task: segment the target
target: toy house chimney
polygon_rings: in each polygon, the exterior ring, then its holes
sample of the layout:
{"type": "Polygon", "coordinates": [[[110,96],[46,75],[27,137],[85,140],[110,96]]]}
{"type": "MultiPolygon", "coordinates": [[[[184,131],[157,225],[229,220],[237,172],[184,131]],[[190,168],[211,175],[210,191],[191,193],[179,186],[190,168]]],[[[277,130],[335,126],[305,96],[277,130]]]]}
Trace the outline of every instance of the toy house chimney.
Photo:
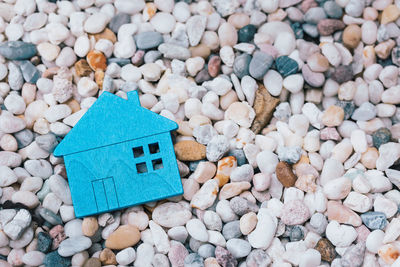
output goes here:
{"type": "Polygon", "coordinates": [[[132,103],[133,104],[140,106],[139,96],[137,90],[133,90],[127,93],[128,101],[132,103]]]}

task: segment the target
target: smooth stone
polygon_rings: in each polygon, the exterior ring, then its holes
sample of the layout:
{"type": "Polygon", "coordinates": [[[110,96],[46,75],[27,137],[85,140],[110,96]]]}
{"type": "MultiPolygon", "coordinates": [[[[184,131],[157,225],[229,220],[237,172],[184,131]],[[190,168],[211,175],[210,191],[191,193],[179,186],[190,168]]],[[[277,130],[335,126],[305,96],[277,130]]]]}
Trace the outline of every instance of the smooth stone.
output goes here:
{"type": "Polygon", "coordinates": [[[249,24],[239,29],[238,34],[238,42],[241,43],[248,43],[252,41],[257,30],[256,26],[251,24],[249,24]]]}
{"type": "Polygon", "coordinates": [[[240,79],[242,79],[245,75],[249,75],[249,66],[252,59],[252,56],[246,53],[240,55],[235,58],[233,66],[233,70],[236,76],[240,79]]]}
{"type": "Polygon", "coordinates": [[[163,44],[159,45],[158,50],[160,52],[164,55],[164,57],[172,59],[186,60],[186,59],[190,58],[191,54],[190,50],[184,47],[172,44],[162,43],[163,44]]]}
{"type": "Polygon", "coordinates": [[[0,45],[0,54],[6,58],[12,60],[18,60],[29,59],[34,56],[37,52],[36,46],[33,44],[20,41],[9,41],[0,45]]]}
{"type": "Polygon", "coordinates": [[[154,221],[164,227],[172,228],[172,227],[184,225],[190,220],[192,216],[190,211],[178,203],[174,203],[168,202],[157,206],[152,213],[152,217],[154,221]]]}
{"type": "Polygon", "coordinates": [[[280,56],[275,60],[275,64],[278,72],[284,77],[288,76],[289,75],[297,73],[298,69],[298,63],[293,59],[287,56],[280,56]]]}
{"type": "Polygon", "coordinates": [[[73,237],[66,239],[62,242],[61,242],[59,247],[58,250],[59,255],[64,257],[68,257],[87,249],[92,245],[92,241],[88,237],[82,236],[76,236],[78,237],[73,237]]]}
{"type": "Polygon", "coordinates": [[[57,251],[53,251],[53,252],[46,254],[46,255],[43,262],[44,266],[50,266],[65,267],[69,267],[71,264],[71,258],[69,257],[62,257],[57,251]]]}
{"type": "Polygon", "coordinates": [[[274,58],[270,55],[266,53],[259,51],[254,52],[254,53],[249,65],[249,72],[252,77],[256,79],[262,79],[272,65],[274,61],[274,58]]]}
{"type": "Polygon", "coordinates": [[[375,118],[376,114],[376,109],[375,105],[374,105],[369,102],[365,102],[362,104],[356,109],[354,111],[351,117],[353,120],[358,121],[358,120],[363,121],[367,121],[372,119],[375,118]]]}
{"type": "Polygon", "coordinates": [[[114,15],[109,24],[109,28],[115,33],[118,33],[119,28],[124,24],[128,24],[131,22],[131,18],[129,14],[123,13],[119,13],[114,15]]]}
{"type": "Polygon", "coordinates": [[[22,87],[24,82],[23,75],[20,68],[15,63],[11,62],[10,62],[8,64],[9,71],[8,78],[8,83],[11,89],[16,90],[20,90],[22,87]]]}
{"type": "Polygon", "coordinates": [[[379,148],[383,144],[390,142],[392,136],[390,130],[386,128],[380,128],[372,134],[372,139],[374,147],[379,148]]]}
{"type": "Polygon", "coordinates": [[[328,1],[324,3],[323,7],[328,17],[336,19],[340,19],[342,17],[343,13],[343,11],[341,7],[334,1],[328,1]]]}
{"type": "Polygon", "coordinates": [[[143,32],[136,35],[135,38],[136,44],[138,49],[147,50],[145,49],[150,49],[158,47],[162,42],[163,44],[163,37],[160,33],[151,31],[147,32],[143,32]]]}
{"type": "Polygon", "coordinates": [[[309,9],[308,10],[304,15],[304,18],[303,18],[305,22],[313,24],[317,24],[318,22],[319,21],[326,18],[326,14],[324,9],[320,7],[313,7],[309,9]]]}
{"type": "Polygon", "coordinates": [[[190,46],[194,46],[198,45],[201,39],[206,28],[207,18],[207,17],[199,15],[194,15],[189,18],[186,23],[186,29],[189,40],[190,46]]]}

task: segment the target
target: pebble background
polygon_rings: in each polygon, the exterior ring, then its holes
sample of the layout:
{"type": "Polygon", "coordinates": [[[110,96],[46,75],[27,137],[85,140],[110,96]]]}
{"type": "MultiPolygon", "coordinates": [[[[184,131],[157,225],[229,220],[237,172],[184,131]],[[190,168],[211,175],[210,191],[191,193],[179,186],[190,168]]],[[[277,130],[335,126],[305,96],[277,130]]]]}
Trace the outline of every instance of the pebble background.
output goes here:
{"type": "Polygon", "coordinates": [[[399,77],[400,55],[400,0],[220,0],[205,1],[141,0],[84,0],[62,1],[32,0],[1,0],[0,8],[0,266],[44,266],[48,267],[81,266],[230,267],[289,266],[377,267],[400,266],[400,160],[400,92],[399,77]],[[138,89],[142,106],[177,122],[180,127],[174,135],[174,145],[184,189],[183,196],[82,219],[75,218],[63,160],[53,156],[52,151],[104,90],[125,98],[127,92],[138,89]]]}

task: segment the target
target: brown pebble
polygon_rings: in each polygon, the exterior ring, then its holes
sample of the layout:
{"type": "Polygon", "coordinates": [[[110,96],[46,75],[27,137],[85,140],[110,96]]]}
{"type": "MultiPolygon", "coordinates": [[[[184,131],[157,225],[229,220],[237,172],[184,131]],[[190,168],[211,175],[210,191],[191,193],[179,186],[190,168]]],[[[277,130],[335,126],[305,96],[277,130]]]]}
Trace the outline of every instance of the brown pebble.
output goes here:
{"type": "Polygon", "coordinates": [[[91,258],[87,260],[83,266],[84,267],[101,267],[101,261],[97,258],[91,258]]]}
{"type": "Polygon", "coordinates": [[[206,156],[206,147],[203,145],[195,141],[189,140],[184,140],[175,144],[174,147],[177,158],[182,161],[194,161],[204,159],[206,156]]]}
{"type": "Polygon", "coordinates": [[[345,65],[341,65],[334,69],[336,70],[331,74],[330,78],[339,83],[340,84],[349,81],[353,79],[353,71],[351,67],[352,66],[345,65]]]}
{"type": "Polygon", "coordinates": [[[74,99],[72,99],[68,100],[65,104],[66,104],[71,108],[72,112],[73,113],[74,113],[80,110],[80,108],[81,110],[80,105],[78,101],[74,99]]]}
{"type": "Polygon", "coordinates": [[[75,66],[75,71],[76,73],[79,77],[88,76],[92,73],[92,69],[90,67],[88,63],[85,59],[80,59],[80,60],[76,62],[74,66],[75,66]]]}
{"type": "Polygon", "coordinates": [[[94,235],[98,229],[99,227],[98,222],[96,217],[86,217],[83,219],[82,226],[82,231],[84,235],[90,237],[94,235]]]}
{"type": "Polygon", "coordinates": [[[318,22],[317,26],[318,32],[319,30],[320,35],[325,36],[330,35],[339,30],[341,30],[345,28],[345,24],[340,20],[334,19],[323,19],[318,22]]]}
{"type": "Polygon", "coordinates": [[[321,256],[321,259],[328,262],[332,262],[335,258],[336,255],[335,248],[329,240],[325,238],[321,238],[317,243],[315,247],[316,250],[320,252],[321,256]]]}
{"type": "Polygon", "coordinates": [[[120,250],[133,246],[140,241],[140,233],[137,227],[132,225],[123,225],[119,227],[106,239],[105,245],[107,248],[120,250]]]}
{"type": "Polygon", "coordinates": [[[275,109],[279,102],[279,99],[271,96],[265,87],[261,84],[259,84],[259,88],[256,92],[256,94],[253,107],[256,114],[255,118],[251,126],[251,130],[256,134],[257,134],[267,125],[271,118],[275,109]]]}
{"type": "Polygon", "coordinates": [[[100,254],[99,258],[102,264],[105,265],[115,265],[117,264],[116,257],[112,250],[108,248],[105,248],[100,254]]]}
{"type": "Polygon", "coordinates": [[[106,58],[102,52],[95,50],[91,50],[87,55],[86,59],[91,69],[95,71],[99,69],[104,71],[107,67],[106,60],[106,58]]]}
{"type": "Polygon", "coordinates": [[[53,67],[46,69],[42,74],[42,78],[45,78],[52,79],[54,75],[58,74],[57,73],[60,68],[58,67],[53,67]]]}
{"type": "Polygon", "coordinates": [[[344,112],[343,108],[340,107],[335,105],[333,105],[324,111],[324,112],[322,116],[322,122],[325,126],[332,127],[338,126],[343,122],[344,116],[344,112]]]}
{"type": "Polygon", "coordinates": [[[208,71],[211,77],[215,77],[219,74],[221,63],[221,58],[218,56],[212,56],[208,63],[208,71]]]}
{"type": "Polygon", "coordinates": [[[110,30],[111,29],[106,28],[103,32],[99,33],[93,35],[96,41],[100,40],[101,39],[106,39],[112,42],[113,43],[115,43],[117,40],[115,33],[110,30]]]}
{"type": "Polygon", "coordinates": [[[354,48],[357,47],[361,39],[361,29],[358,25],[354,24],[351,24],[344,29],[342,38],[345,45],[350,48],[354,48]]]}
{"type": "Polygon", "coordinates": [[[191,52],[191,57],[197,57],[197,56],[201,57],[205,59],[210,55],[211,51],[209,47],[205,44],[200,44],[194,47],[190,47],[189,49],[191,52]]]}
{"type": "Polygon", "coordinates": [[[390,4],[392,5],[388,5],[383,11],[381,17],[381,24],[387,24],[394,21],[398,19],[400,15],[400,9],[396,6],[398,5],[390,4]]]}
{"type": "Polygon", "coordinates": [[[95,71],[95,76],[94,76],[96,84],[99,86],[99,89],[102,89],[102,87],[104,79],[105,74],[103,70],[98,69],[98,70],[95,71]]]}
{"type": "Polygon", "coordinates": [[[284,187],[293,187],[297,179],[296,175],[293,172],[291,166],[286,162],[282,161],[278,163],[276,167],[276,173],[277,179],[281,182],[284,187]]]}

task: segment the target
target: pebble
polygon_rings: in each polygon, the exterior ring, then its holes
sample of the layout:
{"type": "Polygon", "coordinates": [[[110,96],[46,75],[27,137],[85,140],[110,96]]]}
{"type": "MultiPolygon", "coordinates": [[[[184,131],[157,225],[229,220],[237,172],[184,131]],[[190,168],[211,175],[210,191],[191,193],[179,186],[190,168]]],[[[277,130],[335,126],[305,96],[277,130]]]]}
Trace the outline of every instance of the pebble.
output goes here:
{"type": "Polygon", "coordinates": [[[257,27],[251,24],[249,24],[239,29],[238,34],[238,42],[241,43],[248,43],[252,41],[256,32],[257,27]]]}
{"type": "Polygon", "coordinates": [[[71,262],[71,259],[68,257],[61,257],[57,251],[54,251],[47,254],[46,255],[43,261],[43,264],[46,266],[55,266],[66,267],[70,266],[71,262]]]}
{"type": "MultiPolygon", "coordinates": [[[[255,51],[249,65],[249,73],[253,78],[258,79],[262,79],[272,65],[274,61],[274,58],[270,55],[261,51],[255,51]]],[[[282,73],[278,68],[278,70],[282,75],[282,73]]]]}
{"type": "Polygon", "coordinates": [[[318,31],[321,34],[319,35],[325,36],[330,35],[339,30],[341,30],[345,28],[345,24],[340,20],[334,19],[323,19],[319,21],[317,25],[318,31]]]}
{"type": "Polygon", "coordinates": [[[372,139],[374,147],[376,147],[378,150],[380,146],[387,143],[391,140],[391,132],[386,128],[380,128],[372,134],[372,139]]]}
{"type": "Polygon", "coordinates": [[[218,263],[222,266],[235,266],[237,265],[237,261],[231,253],[226,249],[220,246],[217,246],[215,250],[215,258],[216,258],[218,263]]]}
{"type": "Polygon", "coordinates": [[[196,15],[191,17],[186,21],[186,29],[189,40],[190,46],[194,46],[198,45],[204,32],[206,28],[207,17],[199,15],[196,15]]]}
{"type": "MultiPolygon", "coordinates": [[[[245,76],[250,74],[249,71],[249,66],[252,59],[252,56],[248,54],[245,53],[235,57],[233,65],[233,69],[234,73],[237,77],[241,79],[242,78],[245,76]]],[[[222,54],[221,57],[223,60],[222,54]]]]}
{"type": "Polygon", "coordinates": [[[321,259],[328,262],[332,262],[335,259],[336,255],[335,249],[331,242],[327,239],[325,238],[321,238],[317,243],[315,247],[316,250],[320,252],[321,256],[321,259]]]}
{"type": "Polygon", "coordinates": [[[153,26],[156,31],[161,33],[164,34],[172,32],[176,23],[176,21],[174,17],[170,14],[166,12],[158,12],[151,18],[150,22],[153,26]]]}
{"type": "Polygon", "coordinates": [[[165,203],[158,206],[154,209],[152,219],[158,224],[164,227],[172,228],[178,226],[184,225],[192,218],[190,211],[183,207],[178,203],[165,203]]]}
{"type": "Polygon", "coordinates": [[[20,41],[7,41],[9,42],[4,42],[0,47],[0,54],[6,58],[12,60],[20,60],[29,59],[34,56],[37,52],[36,46],[33,44],[20,41]]]}
{"type": "Polygon", "coordinates": [[[114,15],[109,24],[109,28],[115,33],[118,33],[119,28],[123,25],[125,24],[129,24],[131,21],[129,14],[125,13],[118,13],[114,15]]]}
{"type": "Polygon", "coordinates": [[[135,245],[140,239],[140,234],[136,226],[126,225],[124,225],[119,227],[106,239],[105,246],[111,249],[116,249],[120,250],[135,245]]]}
{"type": "Polygon", "coordinates": [[[57,250],[60,256],[64,257],[68,257],[87,249],[92,245],[92,241],[87,237],[82,236],[78,236],[76,237],[71,237],[61,242],[60,245],[57,250]]]}
{"type": "Polygon", "coordinates": [[[276,166],[276,175],[278,179],[282,184],[285,187],[293,187],[297,179],[296,175],[293,172],[291,167],[287,162],[283,161],[280,161],[276,166]]]}
{"type": "Polygon", "coordinates": [[[257,214],[258,221],[256,227],[253,232],[248,235],[248,241],[253,248],[261,248],[268,247],[271,243],[276,231],[277,225],[277,221],[275,217],[271,214],[269,210],[265,208],[260,208],[257,214]]]}
{"type": "Polygon", "coordinates": [[[381,212],[374,212],[370,211],[372,212],[367,212],[360,215],[363,222],[369,229],[374,230],[381,229],[381,230],[385,228],[387,224],[387,222],[385,214],[381,212]]]}
{"type": "Polygon", "coordinates": [[[135,36],[136,45],[138,49],[147,50],[145,49],[150,49],[158,47],[162,42],[163,44],[163,36],[158,32],[148,31],[150,32],[143,32],[136,35],[135,36]]]}
{"type": "Polygon", "coordinates": [[[292,225],[301,224],[308,220],[310,217],[309,211],[303,201],[299,200],[293,200],[284,204],[281,215],[281,221],[287,225],[292,225]]]}

